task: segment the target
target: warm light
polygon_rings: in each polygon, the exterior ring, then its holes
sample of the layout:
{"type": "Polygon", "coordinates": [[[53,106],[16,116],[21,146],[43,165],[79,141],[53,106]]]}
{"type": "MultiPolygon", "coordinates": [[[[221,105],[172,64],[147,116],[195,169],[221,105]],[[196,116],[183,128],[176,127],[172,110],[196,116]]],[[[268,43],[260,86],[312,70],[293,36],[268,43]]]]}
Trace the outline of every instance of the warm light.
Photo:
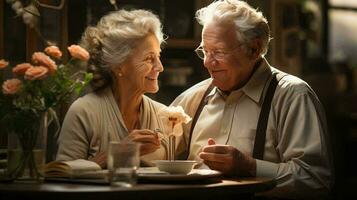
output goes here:
{"type": "Polygon", "coordinates": [[[355,0],[329,0],[330,5],[333,6],[351,7],[356,7],[357,9],[357,1],[355,0]]]}

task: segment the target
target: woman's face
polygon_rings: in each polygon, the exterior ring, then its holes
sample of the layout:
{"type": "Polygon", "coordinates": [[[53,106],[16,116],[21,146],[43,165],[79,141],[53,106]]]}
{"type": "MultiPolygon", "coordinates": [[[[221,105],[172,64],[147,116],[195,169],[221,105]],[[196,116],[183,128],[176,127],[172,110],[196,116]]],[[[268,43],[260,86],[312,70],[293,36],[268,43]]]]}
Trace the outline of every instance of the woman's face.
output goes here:
{"type": "Polygon", "coordinates": [[[138,46],[134,49],[132,53],[124,63],[120,66],[119,71],[122,75],[118,77],[120,79],[122,84],[126,84],[123,86],[129,88],[131,91],[139,93],[156,93],[159,89],[158,83],[158,79],[159,73],[163,71],[163,67],[160,58],[160,54],[161,50],[159,41],[154,34],[150,34],[141,41],[139,42],[138,46]]]}

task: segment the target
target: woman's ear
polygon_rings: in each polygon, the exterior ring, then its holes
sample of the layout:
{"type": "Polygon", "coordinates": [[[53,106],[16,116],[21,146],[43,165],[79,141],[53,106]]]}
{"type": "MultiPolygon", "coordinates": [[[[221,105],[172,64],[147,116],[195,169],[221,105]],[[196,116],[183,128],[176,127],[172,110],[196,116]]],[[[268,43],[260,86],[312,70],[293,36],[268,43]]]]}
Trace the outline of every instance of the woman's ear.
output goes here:
{"type": "Polygon", "coordinates": [[[123,76],[123,74],[122,70],[120,66],[116,67],[111,70],[113,75],[117,78],[119,78],[123,76]]]}

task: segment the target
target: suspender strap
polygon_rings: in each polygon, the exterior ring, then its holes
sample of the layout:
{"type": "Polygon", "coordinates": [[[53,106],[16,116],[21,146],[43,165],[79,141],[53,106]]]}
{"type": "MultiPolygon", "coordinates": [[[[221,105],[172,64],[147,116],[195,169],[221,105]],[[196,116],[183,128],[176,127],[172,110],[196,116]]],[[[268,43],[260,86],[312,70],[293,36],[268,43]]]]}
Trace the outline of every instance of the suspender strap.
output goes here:
{"type": "Polygon", "coordinates": [[[187,146],[187,155],[186,159],[187,159],[189,155],[190,149],[191,140],[193,131],[197,121],[202,111],[204,106],[209,102],[206,101],[208,101],[206,97],[207,97],[210,92],[211,92],[214,87],[214,86],[211,82],[210,84],[206,90],[201,100],[194,116],[192,122],[189,134],[189,138],[187,146]]]}
{"type": "Polygon", "coordinates": [[[270,83],[268,88],[263,102],[261,111],[259,117],[256,134],[253,152],[253,158],[262,160],[263,159],[264,151],[266,136],[266,131],[269,114],[271,106],[272,99],[274,95],[276,87],[278,83],[277,79],[276,78],[276,74],[273,74],[273,77],[270,83]]]}
{"type": "MultiPolygon", "coordinates": [[[[269,114],[271,106],[272,99],[274,95],[276,87],[278,83],[275,72],[271,81],[272,82],[270,82],[263,102],[261,111],[259,117],[257,126],[257,130],[255,140],[253,152],[253,157],[257,159],[263,159],[265,142],[266,136],[266,131],[269,114]]],[[[207,103],[206,96],[212,91],[213,87],[214,87],[212,83],[211,83],[204,94],[193,118],[190,130],[188,143],[187,146],[187,154],[186,158],[187,160],[190,150],[190,148],[192,136],[193,131],[197,121],[203,109],[203,108],[207,103]]]]}

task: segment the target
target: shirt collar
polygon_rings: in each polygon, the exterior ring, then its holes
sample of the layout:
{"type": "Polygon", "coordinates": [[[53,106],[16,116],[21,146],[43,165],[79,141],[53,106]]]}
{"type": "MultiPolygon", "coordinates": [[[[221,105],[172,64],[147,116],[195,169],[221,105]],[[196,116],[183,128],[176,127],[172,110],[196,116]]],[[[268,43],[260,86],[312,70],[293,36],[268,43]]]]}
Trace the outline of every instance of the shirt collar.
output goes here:
{"type": "Polygon", "coordinates": [[[261,97],[263,93],[263,91],[266,85],[272,74],[270,66],[266,59],[263,56],[262,60],[263,59],[261,63],[257,69],[249,80],[242,89],[245,94],[257,103],[261,102],[261,97]]]}
{"type": "Polygon", "coordinates": [[[216,86],[213,87],[213,88],[208,95],[207,94],[206,100],[211,98],[211,97],[217,93],[218,94],[222,96],[222,97],[222,98],[226,98],[223,96],[221,95],[223,95],[223,92],[222,94],[216,86]]]}

